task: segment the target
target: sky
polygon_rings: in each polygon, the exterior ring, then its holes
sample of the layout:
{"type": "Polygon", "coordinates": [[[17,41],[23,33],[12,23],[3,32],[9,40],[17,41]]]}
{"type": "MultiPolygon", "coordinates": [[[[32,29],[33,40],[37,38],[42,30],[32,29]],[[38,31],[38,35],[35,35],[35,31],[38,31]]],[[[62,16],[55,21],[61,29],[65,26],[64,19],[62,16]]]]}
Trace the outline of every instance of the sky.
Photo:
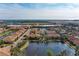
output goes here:
{"type": "Polygon", "coordinates": [[[34,19],[32,20],[37,19],[53,19],[51,20],[56,19],[69,19],[70,20],[79,19],[79,4],[75,3],[0,3],[0,19],[34,19]]]}

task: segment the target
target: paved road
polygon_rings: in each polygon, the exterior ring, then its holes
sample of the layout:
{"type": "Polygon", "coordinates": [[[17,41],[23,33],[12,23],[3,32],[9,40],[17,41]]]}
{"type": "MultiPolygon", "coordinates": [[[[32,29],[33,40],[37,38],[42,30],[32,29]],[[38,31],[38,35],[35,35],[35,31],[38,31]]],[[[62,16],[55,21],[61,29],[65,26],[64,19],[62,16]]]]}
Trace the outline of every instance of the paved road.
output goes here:
{"type": "MultiPolygon", "coordinates": [[[[19,42],[23,39],[24,35],[28,34],[29,36],[30,29],[29,29],[25,31],[22,36],[19,37],[17,41],[13,43],[13,46],[16,47],[19,42]]],[[[6,48],[10,48],[11,50],[11,46],[6,46],[6,48]]],[[[6,53],[2,55],[5,55],[6,54],[7,56],[7,52],[4,52],[6,53]]],[[[9,55],[12,53],[10,52],[8,54],[9,55]]]]}
{"type": "Polygon", "coordinates": [[[13,43],[13,46],[15,46],[15,48],[20,41],[21,41],[25,34],[26,36],[26,34],[29,35],[30,29],[28,29],[28,31],[27,29],[23,35],[19,37],[17,41],[13,43]]]}

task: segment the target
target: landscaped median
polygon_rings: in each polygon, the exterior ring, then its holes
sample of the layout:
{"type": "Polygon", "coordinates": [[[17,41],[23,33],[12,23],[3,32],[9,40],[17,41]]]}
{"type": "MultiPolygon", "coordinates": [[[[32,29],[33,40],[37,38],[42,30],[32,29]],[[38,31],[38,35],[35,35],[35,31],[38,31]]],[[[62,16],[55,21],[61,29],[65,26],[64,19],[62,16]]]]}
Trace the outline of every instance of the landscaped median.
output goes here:
{"type": "Polygon", "coordinates": [[[29,46],[29,41],[27,41],[20,47],[20,51],[22,51],[29,46]]]}

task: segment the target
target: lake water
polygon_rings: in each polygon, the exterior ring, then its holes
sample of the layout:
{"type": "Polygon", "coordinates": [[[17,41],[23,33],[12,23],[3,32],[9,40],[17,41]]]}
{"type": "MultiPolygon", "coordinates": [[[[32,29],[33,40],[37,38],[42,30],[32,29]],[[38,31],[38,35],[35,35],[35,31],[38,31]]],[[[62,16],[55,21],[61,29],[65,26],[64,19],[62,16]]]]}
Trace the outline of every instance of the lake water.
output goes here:
{"type": "Polygon", "coordinates": [[[48,44],[44,43],[41,43],[31,42],[28,47],[27,49],[26,47],[26,50],[25,55],[32,56],[37,56],[35,55],[40,56],[47,56],[48,54],[48,50],[51,50],[51,53],[53,53],[53,55],[58,55],[62,52],[65,51],[66,56],[74,56],[75,54],[75,50],[74,49],[69,47],[68,44],[64,44],[60,42],[49,42],[48,44]]]}

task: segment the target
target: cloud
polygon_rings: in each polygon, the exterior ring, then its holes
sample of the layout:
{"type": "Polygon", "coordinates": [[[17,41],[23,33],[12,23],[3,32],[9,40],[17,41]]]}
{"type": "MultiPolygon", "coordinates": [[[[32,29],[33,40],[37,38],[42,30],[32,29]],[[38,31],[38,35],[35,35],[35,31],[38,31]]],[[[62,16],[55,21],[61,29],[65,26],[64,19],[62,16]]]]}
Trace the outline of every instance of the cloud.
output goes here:
{"type": "Polygon", "coordinates": [[[75,8],[79,8],[79,4],[77,3],[28,3],[26,4],[21,4],[19,5],[25,7],[23,8],[34,9],[68,9],[75,8]]]}
{"type": "Polygon", "coordinates": [[[0,4],[0,19],[79,19],[79,4],[65,4],[67,3],[60,4],[62,3],[58,4],[60,3],[50,4],[18,4],[14,3],[16,4],[0,4]]]}
{"type": "Polygon", "coordinates": [[[23,9],[21,8],[26,9],[68,9],[75,8],[79,8],[79,4],[77,3],[0,3],[0,9],[23,9]]]}
{"type": "Polygon", "coordinates": [[[0,9],[4,10],[7,9],[22,9],[23,7],[16,3],[0,3],[0,9]]]}
{"type": "Polygon", "coordinates": [[[27,10],[26,9],[22,9],[22,10],[10,10],[9,12],[8,10],[2,10],[2,11],[0,11],[0,19],[79,19],[79,11],[78,10],[45,10],[44,8],[43,10],[40,9],[40,10],[39,9],[31,10],[31,9],[27,9],[27,10]],[[6,12],[7,11],[7,12],[6,12]]]}

